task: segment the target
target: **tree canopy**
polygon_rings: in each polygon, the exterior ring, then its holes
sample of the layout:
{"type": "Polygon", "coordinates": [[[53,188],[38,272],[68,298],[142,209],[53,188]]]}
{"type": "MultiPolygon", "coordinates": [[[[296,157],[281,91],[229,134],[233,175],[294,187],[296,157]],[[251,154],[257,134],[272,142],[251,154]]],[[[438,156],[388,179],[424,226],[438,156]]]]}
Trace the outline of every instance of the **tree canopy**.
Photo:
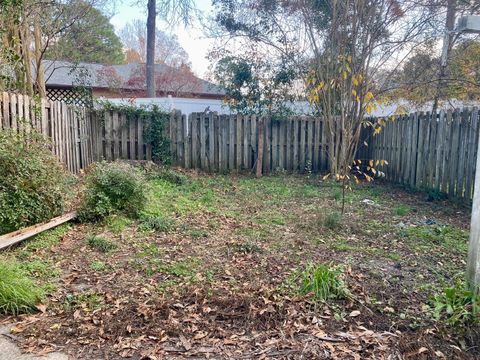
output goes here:
{"type": "MultiPolygon", "coordinates": [[[[65,60],[75,62],[88,62],[106,64],[110,65],[123,63],[125,58],[122,48],[122,44],[115,32],[113,26],[109,21],[108,17],[103,14],[100,10],[92,7],[84,17],[75,22],[72,26],[58,34],[58,38],[53,45],[48,48],[46,54],[46,58],[56,60],[65,60]]],[[[64,6],[77,6],[77,4],[68,4],[64,6]]],[[[59,7],[58,11],[65,11],[59,7]]]]}

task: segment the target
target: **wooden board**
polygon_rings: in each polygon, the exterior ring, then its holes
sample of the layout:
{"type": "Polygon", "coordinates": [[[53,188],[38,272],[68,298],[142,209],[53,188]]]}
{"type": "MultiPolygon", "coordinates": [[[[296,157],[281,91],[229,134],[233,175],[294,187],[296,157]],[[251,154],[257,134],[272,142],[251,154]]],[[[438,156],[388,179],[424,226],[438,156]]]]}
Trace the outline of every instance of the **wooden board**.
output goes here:
{"type": "Polygon", "coordinates": [[[31,226],[17,231],[6,234],[0,236],[0,250],[7,248],[22,241],[40,233],[44,231],[55,227],[66,222],[70,221],[76,217],[76,212],[71,212],[60,216],[56,217],[49,221],[31,226]]]}

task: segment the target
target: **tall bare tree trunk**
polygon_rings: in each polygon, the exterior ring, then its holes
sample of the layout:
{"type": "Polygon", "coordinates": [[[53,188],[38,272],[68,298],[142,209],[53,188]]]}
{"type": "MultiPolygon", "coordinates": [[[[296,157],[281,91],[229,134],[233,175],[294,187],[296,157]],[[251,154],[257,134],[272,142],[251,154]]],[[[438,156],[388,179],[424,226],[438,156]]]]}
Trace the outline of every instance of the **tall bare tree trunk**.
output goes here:
{"type": "Polygon", "coordinates": [[[27,17],[24,10],[23,22],[21,28],[24,65],[25,63],[25,91],[27,95],[31,97],[34,95],[34,91],[32,73],[32,65],[31,40],[31,36],[29,26],[27,21],[27,17]]]}
{"type": "MultiPolygon", "coordinates": [[[[35,85],[37,90],[37,94],[42,98],[46,97],[45,72],[42,62],[43,55],[42,48],[42,43],[40,23],[37,16],[34,21],[34,35],[35,49],[36,71],[36,78],[35,85]]],[[[32,66],[29,64],[25,64],[25,66],[32,66]]]]}
{"type": "Polygon", "coordinates": [[[447,73],[448,61],[448,55],[453,45],[453,36],[452,32],[454,29],[455,24],[456,6],[456,0],[448,0],[447,4],[446,27],[445,31],[446,31],[443,42],[443,46],[446,51],[446,55],[445,61],[440,64],[439,75],[436,92],[433,105],[432,112],[434,114],[436,114],[438,107],[439,100],[443,97],[443,92],[447,85],[445,79],[447,73]]]}
{"type": "Polygon", "coordinates": [[[155,97],[156,93],[155,86],[155,65],[154,61],[155,55],[155,42],[156,20],[156,0],[148,0],[147,13],[147,33],[146,56],[146,75],[147,97],[151,98],[155,97]]]}

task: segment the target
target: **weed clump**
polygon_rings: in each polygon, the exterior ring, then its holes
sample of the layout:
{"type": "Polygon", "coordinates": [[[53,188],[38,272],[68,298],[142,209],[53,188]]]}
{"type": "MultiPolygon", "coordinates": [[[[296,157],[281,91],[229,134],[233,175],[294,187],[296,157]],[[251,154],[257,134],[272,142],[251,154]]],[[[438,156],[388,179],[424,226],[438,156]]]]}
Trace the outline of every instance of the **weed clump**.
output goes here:
{"type": "Polygon", "coordinates": [[[183,185],[187,183],[189,178],[185,175],[175,171],[169,168],[163,168],[156,173],[155,172],[155,176],[157,179],[161,179],[175,185],[183,185]]]}
{"type": "Polygon", "coordinates": [[[480,296],[475,294],[462,282],[458,282],[452,287],[445,288],[442,292],[436,294],[431,302],[432,306],[431,310],[435,320],[440,321],[446,321],[449,325],[462,327],[469,324],[478,325],[480,322],[480,296]]]}
{"type": "Polygon", "coordinates": [[[61,165],[51,152],[48,141],[34,131],[28,134],[17,134],[10,131],[0,132],[0,234],[6,233],[53,218],[63,212],[65,202],[69,193],[68,186],[72,177],[68,175],[61,165]]]}
{"type": "Polygon", "coordinates": [[[323,219],[323,225],[327,228],[331,230],[333,230],[339,227],[342,217],[341,213],[337,211],[326,214],[323,219]]]}
{"type": "Polygon", "coordinates": [[[16,315],[20,313],[30,312],[35,309],[35,305],[39,302],[42,296],[42,292],[26,274],[26,272],[16,263],[9,260],[5,261],[1,260],[0,263],[0,313],[16,315]]]}
{"type": "Polygon", "coordinates": [[[164,232],[166,233],[172,231],[174,228],[174,220],[160,216],[148,215],[143,217],[142,217],[139,229],[143,231],[147,231],[164,232]]]}
{"type": "Polygon", "coordinates": [[[399,206],[394,208],[394,214],[398,216],[405,216],[410,212],[410,208],[404,205],[399,205],[399,206]]]}
{"type": "Polygon", "coordinates": [[[343,272],[338,266],[334,266],[330,264],[322,264],[318,265],[308,264],[302,274],[301,294],[310,294],[317,300],[324,301],[332,299],[345,299],[348,295],[348,290],[343,279],[343,272]]]}
{"type": "Polygon", "coordinates": [[[115,250],[117,247],[117,245],[105,237],[93,235],[87,235],[86,240],[89,246],[99,251],[106,253],[115,250]]]}
{"type": "Polygon", "coordinates": [[[130,217],[136,218],[144,208],[147,200],[146,185],[145,179],[139,171],[129,164],[119,162],[109,163],[103,162],[94,166],[93,170],[86,176],[86,191],[78,213],[80,220],[85,221],[97,221],[115,213],[121,212],[130,217]]]}

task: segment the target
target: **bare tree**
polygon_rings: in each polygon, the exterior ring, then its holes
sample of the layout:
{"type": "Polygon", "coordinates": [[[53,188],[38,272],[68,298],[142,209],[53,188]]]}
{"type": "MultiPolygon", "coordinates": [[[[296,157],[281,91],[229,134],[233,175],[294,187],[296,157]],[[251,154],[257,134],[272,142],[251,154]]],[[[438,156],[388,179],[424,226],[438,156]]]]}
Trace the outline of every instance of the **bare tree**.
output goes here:
{"type": "Polygon", "coordinates": [[[155,42],[156,18],[157,14],[172,24],[182,21],[185,25],[189,23],[191,15],[194,9],[193,6],[193,0],[160,0],[158,6],[158,14],[157,11],[157,0],[148,0],[147,9],[147,24],[146,69],[147,97],[155,97],[156,92],[155,91],[154,69],[155,59],[155,42]]]}

